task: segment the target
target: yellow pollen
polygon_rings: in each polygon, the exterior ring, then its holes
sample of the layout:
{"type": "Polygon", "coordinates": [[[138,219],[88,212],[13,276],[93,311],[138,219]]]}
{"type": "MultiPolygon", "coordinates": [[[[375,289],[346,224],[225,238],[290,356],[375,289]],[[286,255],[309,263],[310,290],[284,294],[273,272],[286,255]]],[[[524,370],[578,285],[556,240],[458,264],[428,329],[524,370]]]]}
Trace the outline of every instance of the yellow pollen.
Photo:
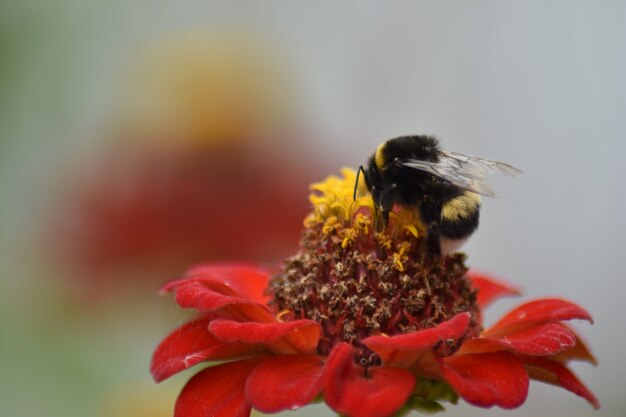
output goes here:
{"type": "Polygon", "coordinates": [[[405,270],[404,262],[408,259],[406,252],[410,249],[411,245],[408,241],[401,241],[397,246],[397,252],[394,252],[393,255],[394,264],[399,271],[402,272],[405,270]]]}
{"type": "Polygon", "coordinates": [[[350,168],[342,168],[340,176],[330,176],[320,182],[315,183],[310,186],[311,192],[309,199],[313,206],[313,211],[304,219],[304,227],[309,228],[320,227],[323,235],[329,238],[344,249],[350,248],[363,237],[368,236],[374,239],[381,248],[389,250],[400,242],[421,238],[425,230],[420,220],[416,210],[398,208],[390,212],[390,226],[379,232],[373,231],[375,209],[373,200],[363,180],[359,182],[355,200],[354,196],[354,188],[356,180],[356,171],[350,168]]]}
{"type": "Polygon", "coordinates": [[[357,230],[362,233],[367,234],[369,233],[370,229],[372,223],[370,218],[366,216],[361,213],[357,213],[357,214],[354,221],[354,225],[357,230]]]}
{"type": "Polygon", "coordinates": [[[386,249],[390,249],[391,247],[391,240],[388,235],[381,233],[375,233],[374,237],[378,245],[382,248],[386,249]]]}
{"type": "Polygon", "coordinates": [[[373,211],[373,202],[366,188],[364,181],[360,181],[356,200],[353,200],[353,195],[354,185],[356,181],[356,173],[353,169],[347,168],[341,169],[342,178],[335,176],[330,176],[324,181],[312,184],[310,188],[313,192],[310,194],[309,199],[313,205],[313,211],[305,220],[305,226],[309,226],[315,223],[325,223],[327,219],[334,216],[337,220],[338,224],[345,227],[355,215],[358,210],[365,208],[373,211]]]}
{"type": "Polygon", "coordinates": [[[322,229],[322,233],[325,235],[329,235],[336,231],[339,227],[338,221],[336,216],[330,216],[326,221],[322,229]]]}
{"type": "Polygon", "coordinates": [[[348,229],[346,229],[344,234],[344,238],[342,242],[341,247],[345,249],[345,248],[349,246],[352,241],[359,235],[358,231],[352,228],[348,229]]]}

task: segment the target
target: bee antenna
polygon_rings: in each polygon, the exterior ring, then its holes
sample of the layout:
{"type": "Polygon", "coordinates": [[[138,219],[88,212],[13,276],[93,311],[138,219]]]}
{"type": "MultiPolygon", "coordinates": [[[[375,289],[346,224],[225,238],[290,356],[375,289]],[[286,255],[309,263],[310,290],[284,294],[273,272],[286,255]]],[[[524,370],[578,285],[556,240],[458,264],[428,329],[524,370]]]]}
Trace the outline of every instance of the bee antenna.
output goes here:
{"type": "Polygon", "coordinates": [[[356,197],[358,186],[360,175],[360,174],[362,171],[365,176],[365,173],[362,165],[360,165],[357,171],[357,172],[354,189],[353,194],[353,201],[357,200],[356,199],[356,197]]]}

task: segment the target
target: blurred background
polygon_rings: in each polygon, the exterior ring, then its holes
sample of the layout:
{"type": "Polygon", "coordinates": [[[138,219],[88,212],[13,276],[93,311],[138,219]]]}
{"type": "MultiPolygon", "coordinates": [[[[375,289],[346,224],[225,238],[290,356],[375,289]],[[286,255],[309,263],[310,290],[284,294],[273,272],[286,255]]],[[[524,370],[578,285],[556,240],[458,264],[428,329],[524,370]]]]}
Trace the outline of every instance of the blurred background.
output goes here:
{"type": "MultiPolygon", "coordinates": [[[[195,370],[156,386],[147,373],[151,352],[168,331],[187,318],[168,297],[157,296],[158,287],[193,263],[214,259],[239,259],[274,264],[295,250],[302,218],[307,213],[307,184],[347,166],[359,166],[383,139],[407,133],[435,133],[447,149],[507,161],[526,172],[515,180],[494,178],[493,186],[500,198],[483,202],[482,226],[466,246],[470,265],[520,285],[526,298],[561,295],[590,310],[596,324],[578,326],[600,361],[598,368],[576,363],[575,371],[600,399],[603,408],[595,413],[583,400],[563,390],[533,382],[527,403],[516,411],[474,409],[464,404],[448,407],[448,415],[467,416],[625,416],[626,361],[622,358],[626,327],[619,315],[626,289],[621,259],[626,228],[625,211],[626,3],[621,1],[477,2],[314,2],[306,5],[288,1],[130,1],[26,0],[0,3],[0,414],[4,416],[169,416],[180,387],[195,370]]],[[[494,319],[520,301],[505,299],[487,313],[487,320],[494,319]]],[[[286,415],[334,415],[318,404],[286,415]]]]}

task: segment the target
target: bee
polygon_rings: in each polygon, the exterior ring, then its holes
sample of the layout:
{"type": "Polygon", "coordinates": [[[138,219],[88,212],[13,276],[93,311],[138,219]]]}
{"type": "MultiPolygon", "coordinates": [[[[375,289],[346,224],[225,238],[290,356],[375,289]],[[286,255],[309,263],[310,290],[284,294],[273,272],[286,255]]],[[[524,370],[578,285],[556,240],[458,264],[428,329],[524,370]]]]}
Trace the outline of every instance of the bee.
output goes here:
{"type": "Polygon", "coordinates": [[[357,188],[360,174],[363,173],[367,187],[374,201],[376,226],[378,230],[384,229],[389,219],[389,213],[395,205],[416,210],[427,230],[426,247],[431,255],[447,254],[461,246],[478,227],[481,196],[496,197],[483,176],[487,172],[499,172],[507,176],[515,176],[523,172],[507,163],[441,150],[437,138],[425,135],[399,136],[383,142],[369,159],[367,167],[359,166],[353,196],[356,200],[357,188]]]}

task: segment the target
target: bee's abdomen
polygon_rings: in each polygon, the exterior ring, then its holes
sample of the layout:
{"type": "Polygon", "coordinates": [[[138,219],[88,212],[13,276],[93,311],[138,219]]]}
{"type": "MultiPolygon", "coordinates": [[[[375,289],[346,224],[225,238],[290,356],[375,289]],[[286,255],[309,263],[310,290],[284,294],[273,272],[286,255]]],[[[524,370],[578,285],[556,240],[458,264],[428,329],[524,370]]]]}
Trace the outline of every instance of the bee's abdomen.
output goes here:
{"type": "Polygon", "coordinates": [[[480,201],[480,195],[470,192],[465,192],[462,194],[449,200],[443,204],[441,212],[441,217],[439,229],[441,236],[453,239],[458,239],[469,236],[475,231],[478,226],[479,221],[480,201]]]}

